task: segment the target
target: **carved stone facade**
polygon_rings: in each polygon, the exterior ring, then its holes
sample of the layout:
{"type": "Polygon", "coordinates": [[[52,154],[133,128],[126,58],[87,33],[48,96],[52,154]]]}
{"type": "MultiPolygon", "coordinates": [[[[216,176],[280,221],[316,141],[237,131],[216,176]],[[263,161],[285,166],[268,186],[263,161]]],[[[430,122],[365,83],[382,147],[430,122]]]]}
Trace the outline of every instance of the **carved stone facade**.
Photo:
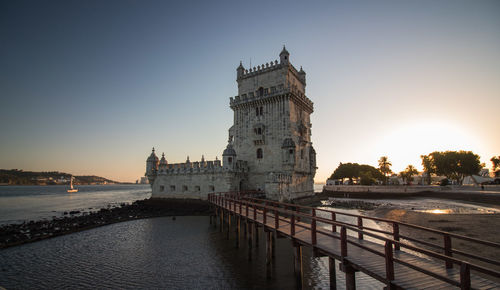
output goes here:
{"type": "Polygon", "coordinates": [[[280,55],[280,61],[275,61],[246,70],[241,63],[237,69],[238,95],[230,98],[230,106],[234,113],[234,124],[229,130],[229,143],[223,154],[222,165],[220,160],[195,162],[186,161],[180,164],[168,164],[164,157],[160,161],[153,151],[147,161],[146,174],[152,187],[153,197],[190,197],[206,199],[207,193],[242,190],[260,190],[265,192],[268,198],[278,200],[288,200],[312,194],[316,169],[316,154],[311,141],[311,128],[310,115],[313,111],[313,103],[305,96],[306,74],[301,68],[298,72],[289,60],[289,53],[284,47],[280,55]]]}

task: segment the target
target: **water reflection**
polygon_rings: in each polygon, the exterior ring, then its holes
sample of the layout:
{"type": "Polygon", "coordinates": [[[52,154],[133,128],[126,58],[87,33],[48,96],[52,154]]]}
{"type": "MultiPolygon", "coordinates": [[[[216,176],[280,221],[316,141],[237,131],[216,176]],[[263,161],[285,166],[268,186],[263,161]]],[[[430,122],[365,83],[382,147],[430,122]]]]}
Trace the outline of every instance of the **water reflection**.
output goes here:
{"type": "MultiPolygon", "coordinates": [[[[292,289],[297,288],[293,270],[293,247],[291,241],[285,238],[276,239],[276,256],[272,267],[271,278],[267,277],[265,249],[265,236],[260,229],[259,246],[251,249],[251,261],[248,260],[248,245],[242,240],[238,249],[235,245],[235,232],[231,232],[231,239],[226,239],[226,233],[220,233],[218,227],[210,226],[208,217],[178,217],[175,221],[167,217],[132,221],[116,224],[11,248],[0,250],[0,286],[10,289],[111,288],[130,289],[134,288],[147,289],[246,289],[250,288],[277,289],[292,289]]],[[[305,247],[303,251],[304,289],[316,289],[329,288],[328,258],[324,257],[313,257],[311,250],[305,247]]],[[[360,289],[382,289],[384,285],[361,273],[357,273],[357,284],[360,289]]],[[[337,284],[339,289],[345,288],[344,275],[337,267],[337,284]]]]}
{"type": "Polygon", "coordinates": [[[450,209],[432,209],[428,210],[417,210],[420,212],[436,214],[448,214],[452,213],[452,210],[450,209]]]}

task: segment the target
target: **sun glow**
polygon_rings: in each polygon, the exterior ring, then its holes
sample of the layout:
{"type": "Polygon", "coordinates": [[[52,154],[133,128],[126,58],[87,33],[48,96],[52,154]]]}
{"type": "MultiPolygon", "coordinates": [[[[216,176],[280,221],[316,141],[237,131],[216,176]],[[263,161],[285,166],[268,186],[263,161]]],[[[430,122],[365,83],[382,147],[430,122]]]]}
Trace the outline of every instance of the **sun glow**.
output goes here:
{"type": "Polygon", "coordinates": [[[440,121],[426,121],[415,123],[406,123],[388,130],[387,134],[382,134],[378,142],[374,147],[374,152],[378,152],[380,156],[388,156],[392,164],[392,171],[397,172],[404,170],[408,164],[412,164],[420,171],[422,168],[420,156],[436,151],[457,150],[471,150],[476,153],[478,148],[477,144],[477,140],[473,135],[474,133],[466,127],[460,127],[456,124],[453,124],[440,121]]]}

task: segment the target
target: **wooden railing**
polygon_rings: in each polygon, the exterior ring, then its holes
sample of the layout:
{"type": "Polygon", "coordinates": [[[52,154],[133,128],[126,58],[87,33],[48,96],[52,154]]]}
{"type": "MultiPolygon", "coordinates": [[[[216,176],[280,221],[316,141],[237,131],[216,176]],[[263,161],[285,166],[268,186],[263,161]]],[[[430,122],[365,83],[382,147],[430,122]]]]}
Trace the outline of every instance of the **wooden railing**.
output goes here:
{"type": "Polygon", "coordinates": [[[340,240],[341,251],[341,258],[348,257],[347,243],[385,258],[386,271],[385,275],[387,284],[395,279],[394,264],[395,262],[463,289],[469,289],[471,285],[470,271],[473,270],[496,279],[500,278],[500,272],[492,269],[500,265],[500,261],[458,250],[452,247],[453,241],[460,240],[500,250],[500,244],[493,242],[478,239],[388,219],[372,217],[340,212],[327,209],[317,208],[288,203],[279,202],[253,197],[262,192],[231,192],[210,194],[208,198],[211,203],[230,210],[235,213],[248,217],[250,208],[253,213],[252,219],[256,221],[258,215],[262,216],[264,226],[270,218],[274,219],[274,229],[279,230],[281,221],[290,225],[290,233],[292,237],[296,234],[298,228],[304,228],[310,230],[311,235],[310,239],[313,247],[316,246],[318,233],[340,240]],[[442,261],[446,269],[453,268],[453,265],[458,265],[460,269],[460,280],[458,281],[431,271],[394,257],[394,251],[398,251],[402,248],[442,261]],[[423,231],[441,236],[443,246],[400,234],[401,227],[406,227],[410,229],[423,231]],[[384,252],[377,251],[359,242],[369,235],[374,241],[384,245],[384,252]],[[364,226],[364,220],[370,220],[381,223],[386,223],[393,230],[390,231],[364,226]],[[354,218],[357,222],[353,224],[337,220],[337,216],[348,216],[354,218]],[[486,265],[479,265],[473,262],[457,259],[454,254],[460,255],[481,262],[486,265]],[[348,239],[347,230],[357,233],[357,239],[348,239]],[[330,226],[330,230],[318,226],[321,222],[323,226],[330,226]]]}

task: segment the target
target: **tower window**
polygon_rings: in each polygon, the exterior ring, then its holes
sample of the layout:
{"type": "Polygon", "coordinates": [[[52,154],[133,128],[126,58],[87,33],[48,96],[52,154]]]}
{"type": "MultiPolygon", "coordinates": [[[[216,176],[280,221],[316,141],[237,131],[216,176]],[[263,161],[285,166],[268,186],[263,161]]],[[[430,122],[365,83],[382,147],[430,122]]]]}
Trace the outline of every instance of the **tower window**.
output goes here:
{"type": "Polygon", "coordinates": [[[293,154],[294,153],[292,148],[291,150],[290,148],[289,153],[289,154],[293,154]]]}
{"type": "Polygon", "coordinates": [[[257,152],[257,159],[262,159],[263,157],[263,152],[261,148],[258,148],[256,154],[257,152]]]}
{"type": "Polygon", "coordinates": [[[260,135],[262,134],[262,129],[261,128],[257,128],[257,134],[260,135]]]}
{"type": "Polygon", "coordinates": [[[159,189],[161,193],[162,192],[164,191],[164,187],[162,184],[159,189]]]}
{"type": "Polygon", "coordinates": [[[305,158],[304,157],[304,151],[305,150],[301,149],[301,159],[305,158]]]}
{"type": "Polygon", "coordinates": [[[264,95],[264,91],[263,87],[260,87],[258,90],[258,94],[259,96],[263,96],[264,95]]]}
{"type": "Polygon", "coordinates": [[[256,107],[256,116],[260,116],[263,115],[263,107],[256,107]]]}
{"type": "Polygon", "coordinates": [[[171,185],[170,188],[171,191],[175,191],[176,189],[175,185],[171,185]]]}
{"type": "Polygon", "coordinates": [[[232,163],[232,157],[228,157],[228,162],[231,163],[232,163]]]}
{"type": "Polygon", "coordinates": [[[184,185],[182,189],[183,189],[183,192],[188,191],[188,186],[184,185]]]}

